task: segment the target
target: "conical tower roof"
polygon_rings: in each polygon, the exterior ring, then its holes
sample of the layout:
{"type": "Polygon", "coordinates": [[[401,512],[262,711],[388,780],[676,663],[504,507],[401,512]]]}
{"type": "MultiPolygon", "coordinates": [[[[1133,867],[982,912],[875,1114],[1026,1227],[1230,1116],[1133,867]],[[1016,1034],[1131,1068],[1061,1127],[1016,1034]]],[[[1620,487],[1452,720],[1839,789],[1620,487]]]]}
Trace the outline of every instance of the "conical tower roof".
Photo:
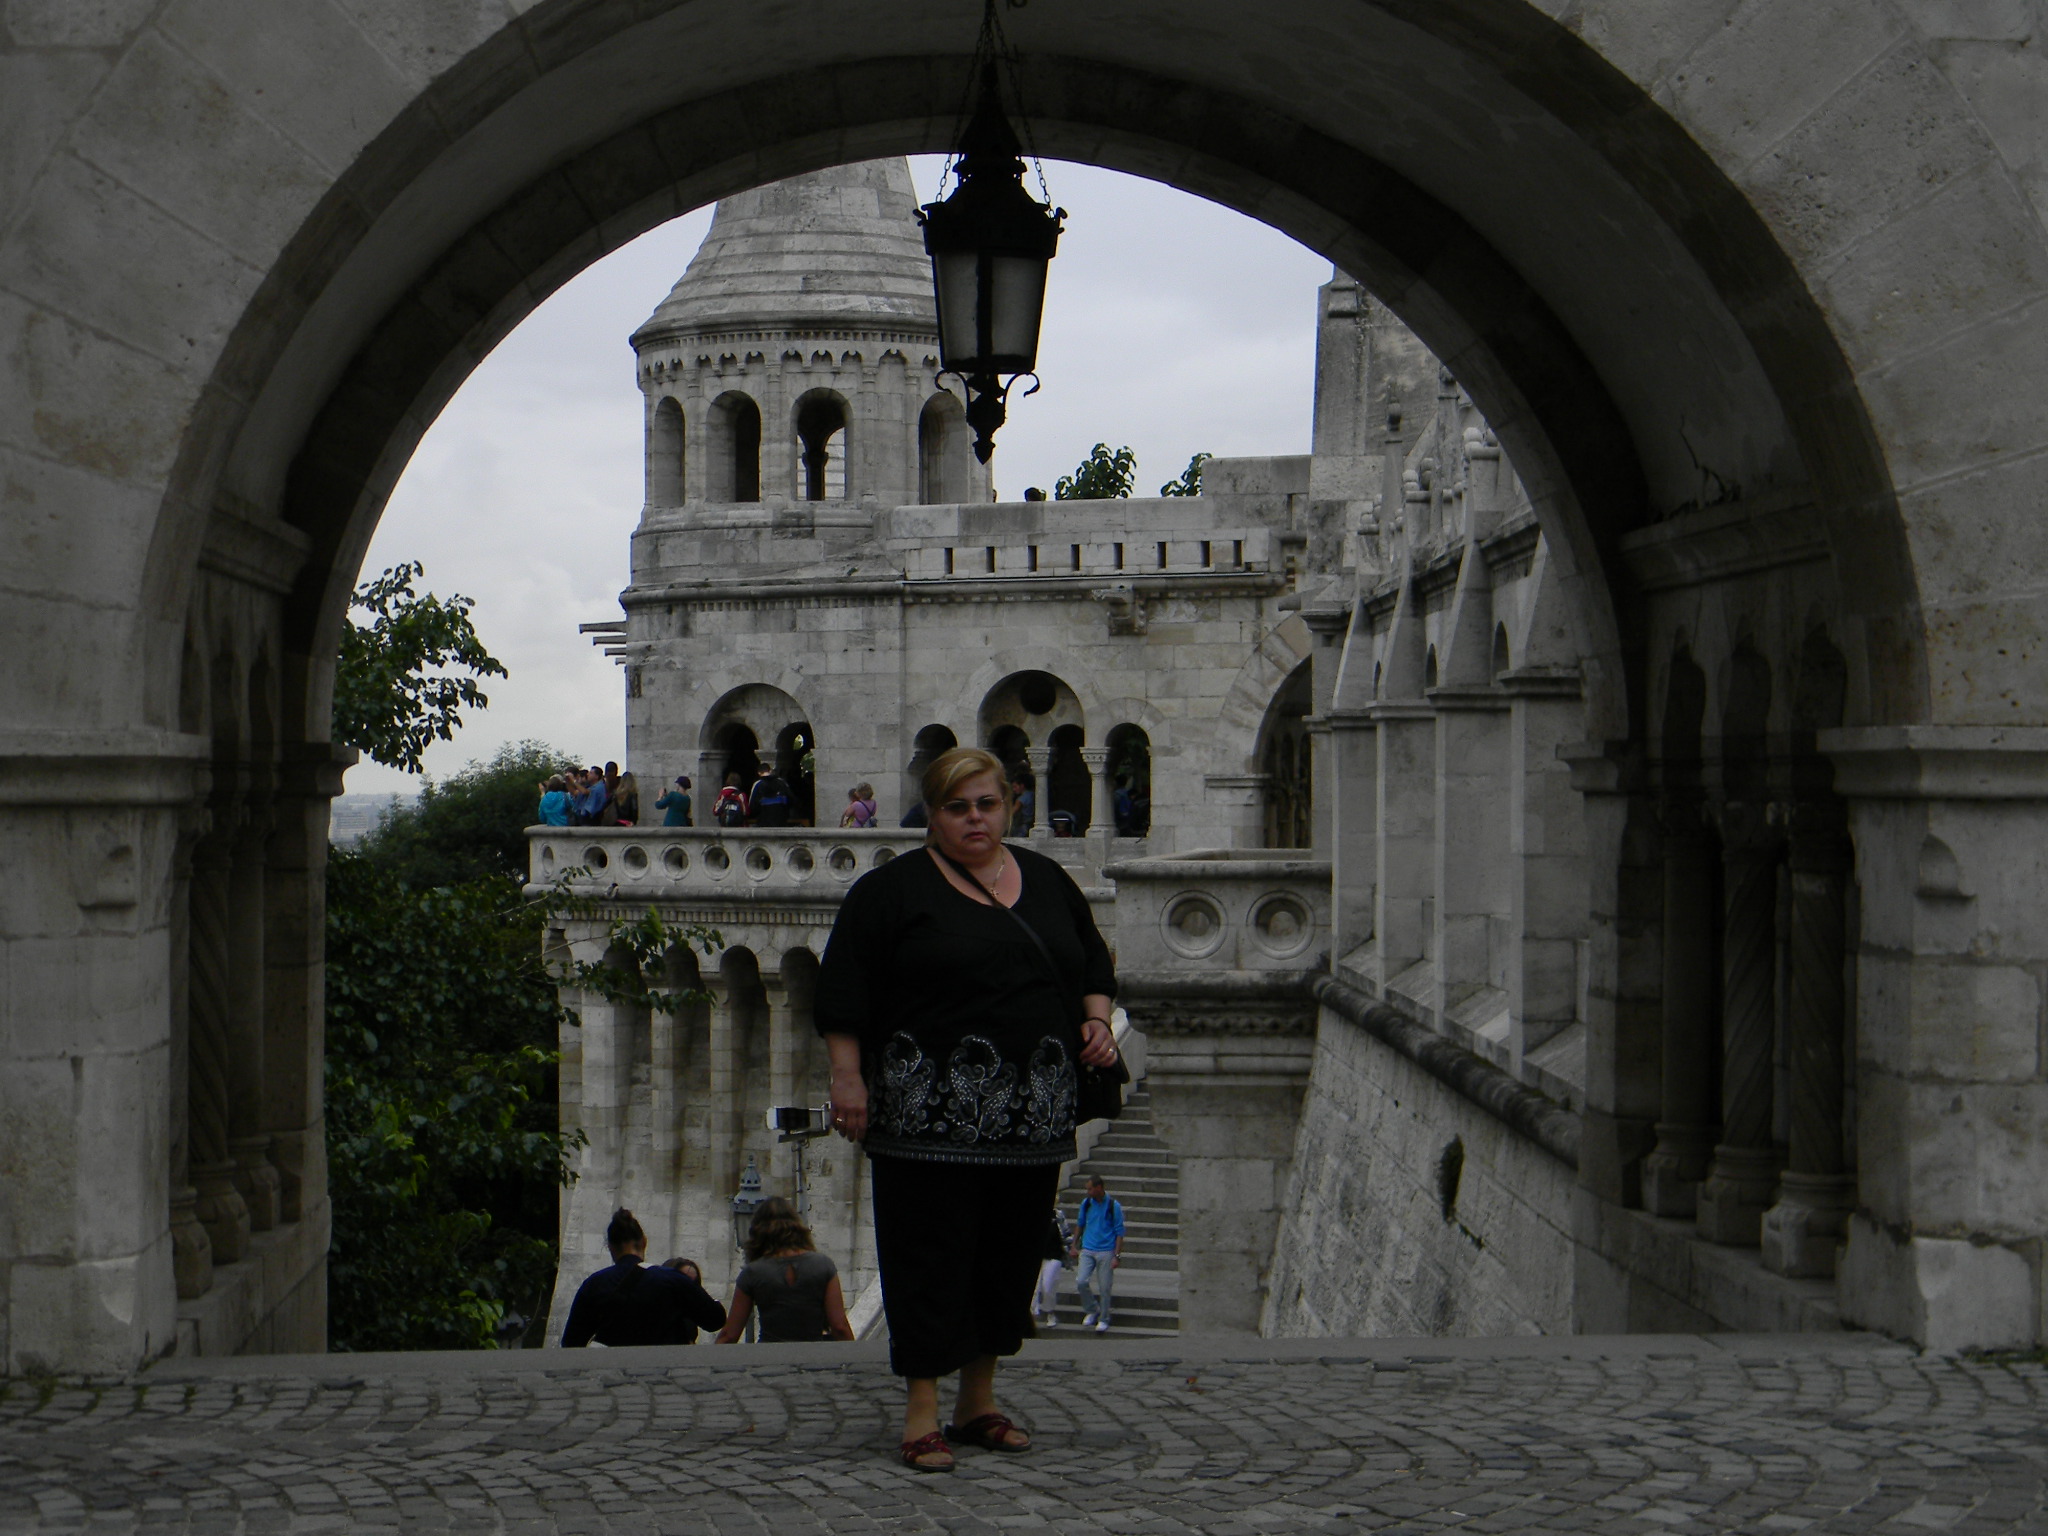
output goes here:
{"type": "Polygon", "coordinates": [[[901,157],[853,164],[779,181],[720,200],[704,242],[673,290],[632,338],[636,347],[677,336],[750,329],[804,329],[853,325],[937,332],[931,271],[914,218],[916,198],[907,162],[901,157]]]}

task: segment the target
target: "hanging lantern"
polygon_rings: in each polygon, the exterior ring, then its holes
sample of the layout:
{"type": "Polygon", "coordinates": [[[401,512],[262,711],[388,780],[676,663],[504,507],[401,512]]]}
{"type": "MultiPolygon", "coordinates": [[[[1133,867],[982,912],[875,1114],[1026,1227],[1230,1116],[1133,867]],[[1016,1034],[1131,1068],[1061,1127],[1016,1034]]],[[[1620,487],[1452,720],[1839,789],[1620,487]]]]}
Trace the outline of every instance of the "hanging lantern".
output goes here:
{"type": "Polygon", "coordinates": [[[1018,376],[1033,376],[1048,266],[1056,251],[1065,212],[1033,199],[1023,185],[1022,146],[1001,108],[996,64],[992,58],[983,64],[978,102],[958,145],[957,184],[952,196],[921,208],[918,215],[933,270],[943,372],[961,377],[968,390],[966,419],[975,432],[975,456],[986,464],[993,453],[993,435],[1005,420],[1007,391],[1018,376]]]}

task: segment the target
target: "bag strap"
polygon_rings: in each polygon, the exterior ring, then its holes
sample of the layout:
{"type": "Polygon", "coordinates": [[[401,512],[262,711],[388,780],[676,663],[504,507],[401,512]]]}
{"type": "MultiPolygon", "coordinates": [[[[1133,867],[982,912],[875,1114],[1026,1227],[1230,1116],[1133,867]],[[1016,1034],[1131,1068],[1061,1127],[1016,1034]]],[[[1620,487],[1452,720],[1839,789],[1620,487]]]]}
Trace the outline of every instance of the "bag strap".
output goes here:
{"type": "Polygon", "coordinates": [[[984,903],[1008,914],[1030,939],[1053,978],[1057,989],[1064,993],[1064,980],[1044,941],[1026,919],[1012,907],[1004,905],[983,887],[965,866],[934,846],[940,858],[973,887],[978,901],[986,899],[984,903]]]}

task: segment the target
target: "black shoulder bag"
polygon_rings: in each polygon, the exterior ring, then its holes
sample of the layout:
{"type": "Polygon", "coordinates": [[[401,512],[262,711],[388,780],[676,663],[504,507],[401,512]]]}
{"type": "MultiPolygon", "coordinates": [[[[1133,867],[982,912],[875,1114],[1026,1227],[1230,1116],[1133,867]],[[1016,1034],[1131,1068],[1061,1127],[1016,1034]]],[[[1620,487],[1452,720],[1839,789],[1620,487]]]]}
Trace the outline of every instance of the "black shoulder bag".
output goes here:
{"type": "MultiPolygon", "coordinates": [[[[1077,1061],[1076,1119],[1078,1123],[1099,1119],[1112,1120],[1120,1116],[1123,1105],[1123,1088],[1131,1080],[1120,1050],[1108,1067],[1096,1067],[1077,1061]]],[[[963,865],[934,847],[934,851],[978,892],[988,895],[988,904],[1010,916],[1029,939],[1051,974],[1056,989],[1065,1001],[1065,981],[1042,938],[1022,915],[994,898],[963,865]]]]}

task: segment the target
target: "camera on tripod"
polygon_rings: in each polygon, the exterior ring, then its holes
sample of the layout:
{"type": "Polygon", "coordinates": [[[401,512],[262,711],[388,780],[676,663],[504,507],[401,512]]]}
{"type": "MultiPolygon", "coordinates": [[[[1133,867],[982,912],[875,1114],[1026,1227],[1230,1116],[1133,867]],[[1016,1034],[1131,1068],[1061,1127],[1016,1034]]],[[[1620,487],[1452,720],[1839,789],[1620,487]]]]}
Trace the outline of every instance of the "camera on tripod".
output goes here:
{"type": "Polygon", "coordinates": [[[780,1133],[782,1139],[824,1136],[831,1132],[831,1107],[827,1104],[812,1106],[803,1105],[770,1107],[765,1113],[766,1128],[780,1133]]]}

